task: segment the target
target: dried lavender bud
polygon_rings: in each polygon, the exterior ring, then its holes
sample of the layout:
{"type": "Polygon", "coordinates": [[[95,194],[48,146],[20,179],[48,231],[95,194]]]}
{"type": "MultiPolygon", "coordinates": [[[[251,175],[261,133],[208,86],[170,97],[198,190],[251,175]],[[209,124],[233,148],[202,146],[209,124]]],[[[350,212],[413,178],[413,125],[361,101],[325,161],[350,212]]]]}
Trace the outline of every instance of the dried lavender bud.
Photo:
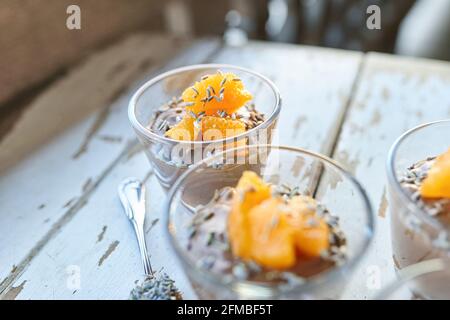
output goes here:
{"type": "Polygon", "coordinates": [[[204,221],[207,221],[214,217],[214,212],[212,212],[208,213],[204,218],[204,221]]]}
{"type": "Polygon", "coordinates": [[[197,233],[197,228],[194,227],[196,226],[190,226],[189,234],[188,238],[189,236],[189,240],[190,239],[194,238],[197,233]]]}
{"type": "Polygon", "coordinates": [[[215,95],[216,94],[215,90],[212,86],[208,86],[207,90],[208,90],[214,94],[215,95]]]}
{"type": "Polygon", "coordinates": [[[250,271],[253,272],[258,273],[262,271],[262,269],[257,263],[253,261],[249,261],[248,263],[247,261],[247,266],[250,271]]]}
{"type": "Polygon", "coordinates": [[[140,285],[137,286],[131,291],[129,299],[132,300],[182,300],[182,296],[178,289],[176,288],[175,283],[166,273],[155,273],[152,275],[150,275],[145,278],[140,285]]]}
{"type": "Polygon", "coordinates": [[[232,272],[235,277],[240,280],[244,280],[248,278],[249,274],[249,273],[245,264],[241,263],[238,263],[234,265],[232,269],[232,272]]]}
{"type": "Polygon", "coordinates": [[[208,246],[212,245],[215,240],[215,232],[211,232],[208,234],[207,245],[208,246]]]}
{"type": "Polygon", "coordinates": [[[442,214],[446,212],[446,202],[450,205],[450,201],[447,200],[443,202],[437,200],[423,199],[420,192],[420,188],[424,180],[428,176],[428,172],[432,165],[436,157],[428,157],[427,159],[419,161],[407,168],[406,172],[403,175],[399,180],[399,181],[402,186],[409,194],[411,198],[416,204],[420,208],[425,211],[431,216],[439,219],[442,214]]]}
{"type": "Polygon", "coordinates": [[[197,116],[194,112],[190,111],[188,111],[188,114],[193,118],[197,118],[197,116]]]}
{"type": "Polygon", "coordinates": [[[212,269],[215,263],[216,258],[212,255],[208,255],[200,260],[199,263],[200,267],[202,268],[209,269],[207,270],[212,269]]]}

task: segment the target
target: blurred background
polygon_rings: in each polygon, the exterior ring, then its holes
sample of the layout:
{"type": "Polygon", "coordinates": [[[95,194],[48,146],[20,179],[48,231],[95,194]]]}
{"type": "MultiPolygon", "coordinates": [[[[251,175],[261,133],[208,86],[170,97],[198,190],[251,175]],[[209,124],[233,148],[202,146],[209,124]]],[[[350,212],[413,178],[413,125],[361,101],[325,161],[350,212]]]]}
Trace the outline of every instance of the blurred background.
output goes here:
{"type": "Polygon", "coordinates": [[[164,0],[0,0],[0,141],[5,132],[9,131],[15,116],[35,95],[93,52],[106,47],[131,33],[143,31],[156,33],[163,37],[170,37],[184,41],[207,36],[221,37],[228,45],[239,46],[251,39],[292,43],[363,51],[376,51],[446,60],[450,59],[450,0],[444,0],[164,0]],[[65,27],[67,16],[66,9],[71,3],[81,7],[82,30],[70,30],[65,27]],[[379,31],[366,28],[367,7],[374,4],[380,6],[382,27],[379,31]]]}

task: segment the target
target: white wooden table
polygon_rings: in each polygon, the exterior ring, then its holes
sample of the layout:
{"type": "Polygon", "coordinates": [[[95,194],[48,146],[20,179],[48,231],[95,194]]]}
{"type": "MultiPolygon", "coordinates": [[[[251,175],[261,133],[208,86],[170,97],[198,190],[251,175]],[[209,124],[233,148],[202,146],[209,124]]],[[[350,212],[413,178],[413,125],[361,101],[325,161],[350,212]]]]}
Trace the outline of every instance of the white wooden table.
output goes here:
{"type": "Polygon", "coordinates": [[[187,298],[196,298],[167,244],[162,240],[163,226],[158,221],[161,216],[163,192],[134,136],[127,119],[127,103],[131,95],[142,82],[165,70],[184,65],[213,62],[241,65],[265,74],[275,82],[281,91],[283,102],[276,141],[280,144],[306,148],[320,152],[336,159],[353,172],[367,190],[376,214],[377,228],[374,243],[343,294],[346,299],[368,299],[379,293],[376,285],[385,286],[394,279],[386,195],[384,164],[389,147],[402,132],[420,123],[450,117],[450,63],[398,57],[374,53],[363,53],[281,44],[251,42],[243,47],[226,47],[216,40],[200,40],[189,43],[160,36],[141,34],[132,36],[88,58],[29,103],[23,111],[12,119],[9,127],[0,137],[0,297],[4,299],[127,299],[130,290],[143,273],[136,241],[129,224],[122,211],[116,192],[118,183],[125,177],[134,176],[145,179],[148,192],[147,240],[152,263],[170,274],[187,298]]]}

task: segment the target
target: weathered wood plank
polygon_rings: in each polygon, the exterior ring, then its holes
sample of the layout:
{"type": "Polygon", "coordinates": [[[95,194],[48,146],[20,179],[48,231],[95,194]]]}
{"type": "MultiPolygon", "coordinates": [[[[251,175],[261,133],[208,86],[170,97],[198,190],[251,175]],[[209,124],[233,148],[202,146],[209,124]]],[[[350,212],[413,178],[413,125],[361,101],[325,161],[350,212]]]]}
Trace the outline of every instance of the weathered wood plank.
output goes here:
{"type": "Polygon", "coordinates": [[[0,172],[15,164],[30,152],[37,149],[51,139],[96,110],[105,109],[98,121],[102,122],[108,113],[108,108],[121,94],[125,93],[131,84],[151,69],[174,56],[180,49],[187,46],[187,40],[178,40],[164,34],[135,34],[88,58],[66,76],[57,81],[53,86],[41,94],[25,108],[9,132],[0,138],[0,172]]]}
{"type": "MultiPolygon", "coordinates": [[[[142,152],[137,152],[130,160],[125,154],[118,164],[94,191],[85,205],[70,222],[43,247],[25,271],[14,282],[6,294],[12,291],[18,299],[41,298],[76,298],[95,299],[102,298],[123,299],[128,297],[129,291],[142,273],[137,245],[128,222],[124,216],[116,194],[117,184],[124,178],[132,175],[143,178],[150,175],[147,185],[148,189],[148,224],[160,216],[164,193],[150,172],[150,168],[142,152]],[[67,289],[68,275],[66,271],[69,265],[78,265],[81,271],[81,289],[76,291],[67,289]]],[[[345,53],[338,51],[259,43],[251,43],[243,48],[225,48],[209,61],[241,65],[261,72],[272,78],[280,88],[284,102],[279,124],[279,142],[319,150],[325,149],[331,132],[335,132],[335,121],[340,115],[347,102],[362,56],[357,53],[345,53]],[[293,76],[293,71],[302,76],[293,76]],[[298,133],[288,129],[293,127],[298,133]],[[322,130],[316,126],[321,123],[322,130]]],[[[152,262],[158,268],[163,267],[175,279],[187,298],[195,297],[178,266],[174,260],[167,243],[162,241],[163,227],[161,223],[157,223],[148,234],[147,239],[152,262]]],[[[123,131],[122,126],[117,127],[118,122],[127,122],[123,108],[114,108],[122,118],[115,118],[114,126],[106,124],[104,134],[116,134],[123,131]]]]}
{"type": "MultiPolygon", "coordinates": [[[[117,54],[121,55],[120,60],[133,70],[121,72],[121,83],[117,80],[112,80],[112,87],[108,87],[108,76],[103,77],[100,88],[88,81],[89,76],[99,79],[95,76],[96,66],[103,67],[97,72],[111,77],[114,69],[118,77],[117,64],[112,64],[107,67],[94,57],[88,60],[93,64],[81,66],[85,73],[76,71],[47,93],[43,93],[45,97],[55,97],[51,101],[53,110],[72,97],[72,91],[69,84],[78,83],[75,94],[81,105],[85,99],[80,98],[89,92],[88,99],[96,100],[96,104],[91,104],[87,109],[96,107],[105,108],[67,131],[35,152],[26,159],[2,175],[0,182],[0,201],[1,205],[0,224],[0,262],[0,292],[24,270],[49,239],[53,237],[67,221],[71,219],[85,203],[90,195],[116,164],[121,154],[127,152],[131,141],[134,141],[134,135],[127,121],[126,109],[130,96],[140,84],[150,76],[170,54],[150,53],[157,50],[147,38],[141,38],[140,47],[132,46],[135,50],[147,51],[139,60],[152,61],[147,66],[130,64],[129,60],[137,59],[137,54],[129,49],[125,51],[119,43],[117,54]],[[110,93],[118,88],[125,91],[118,100],[118,92],[110,93]],[[146,78],[137,81],[142,75],[146,78]],[[60,88],[67,88],[62,93],[60,88]],[[102,92],[95,95],[96,90],[102,92]],[[131,84],[131,90],[126,90],[131,84]]],[[[200,41],[176,58],[169,66],[173,67],[195,62],[200,62],[218,47],[218,41],[200,41]]],[[[43,102],[36,101],[40,111],[46,111],[46,117],[52,117],[57,122],[62,112],[51,114],[43,102]]],[[[25,130],[22,135],[14,133],[11,139],[19,143],[26,143],[25,130]]],[[[176,50],[175,44],[163,44],[160,40],[160,49],[176,50]]],[[[28,132],[33,132],[30,127],[30,120],[26,119],[28,132]]],[[[77,108],[76,102],[66,102],[72,107],[77,108]]],[[[76,111],[68,108],[67,113],[72,114],[76,111]]],[[[108,51],[106,56],[112,57],[112,53],[108,51]]]]}
{"type": "Polygon", "coordinates": [[[181,270],[163,239],[163,230],[159,221],[151,228],[153,220],[160,219],[164,195],[156,180],[151,174],[150,165],[142,152],[128,159],[128,154],[124,154],[117,166],[98,188],[86,204],[68,225],[45,246],[18,281],[24,278],[28,278],[17,294],[16,284],[8,292],[15,291],[18,299],[36,298],[41,299],[126,299],[135,282],[144,275],[136,240],[129,222],[124,214],[117,196],[117,186],[126,176],[134,176],[143,180],[147,179],[147,204],[148,208],[147,221],[147,243],[152,265],[157,270],[162,268],[175,280],[182,291],[185,298],[195,298],[181,270]],[[81,286],[77,288],[71,285],[70,270],[79,267],[81,286]]]}
{"type": "Polygon", "coordinates": [[[364,186],[370,197],[376,216],[377,227],[372,248],[351,280],[343,297],[350,299],[361,299],[372,297],[378,293],[377,286],[378,277],[382,288],[395,278],[392,257],[390,237],[390,223],[386,193],[385,163],[388,151],[396,138],[405,131],[421,123],[450,117],[450,64],[442,62],[407,58],[372,53],[367,56],[357,89],[335,150],[334,158],[348,168],[364,186]]]}
{"type": "Polygon", "coordinates": [[[349,100],[352,87],[356,78],[362,58],[362,53],[285,44],[269,44],[262,42],[252,42],[240,50],[229,48],[222,51],[214,61],[216,62],[240,65],[253,69],[265,75],[273,81],[279,89],[282,97],[282,111],[280,116],[277,134],[274,138],[273,143],[300,147],[327,154],[331,153],[331,148],[340,126],[340,122],[349,100]]]}

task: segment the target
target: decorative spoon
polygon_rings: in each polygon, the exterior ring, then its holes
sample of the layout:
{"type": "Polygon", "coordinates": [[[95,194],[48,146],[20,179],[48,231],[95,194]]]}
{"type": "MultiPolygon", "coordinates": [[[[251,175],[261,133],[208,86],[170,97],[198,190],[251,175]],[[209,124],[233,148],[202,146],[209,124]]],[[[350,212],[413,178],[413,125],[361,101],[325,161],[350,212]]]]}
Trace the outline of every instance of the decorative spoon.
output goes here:
{"type": "Polygon", "coordinates": [[[144,267],[145,277],[141,284],[134,288],[130,294],[130,299],[135,300],[182,300],[181,294],[175,285],[175,282],[165,273],[153,271],[149,258],[146,245],[144,233],[145,213],[146,213],[145,200],[145,187],[139,179],[135,178],[127,178],[118,186],[118,193],[126,214],[133,226],[138,242],[142,262],[144,267]]]}

